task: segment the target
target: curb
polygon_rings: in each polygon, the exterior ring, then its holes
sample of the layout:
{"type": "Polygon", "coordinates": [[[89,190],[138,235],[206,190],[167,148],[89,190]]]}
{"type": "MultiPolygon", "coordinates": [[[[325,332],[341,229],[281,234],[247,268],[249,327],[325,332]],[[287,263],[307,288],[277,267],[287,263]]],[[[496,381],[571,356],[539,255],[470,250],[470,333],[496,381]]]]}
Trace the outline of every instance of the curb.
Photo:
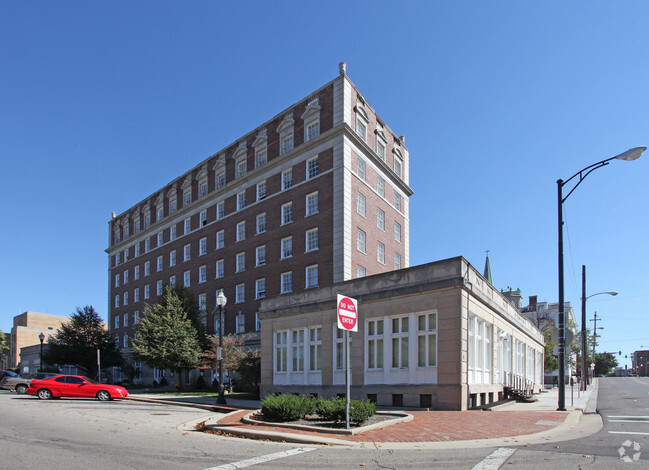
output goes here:
{"type": "Polygon", "coordinates": [[[129,400],[143,402],[180,406],[202,409],[214,412],[229,413],[242,410],[240,408],[236,408],[218,405],[211,405],[188,402],[183,402],[171,400],[165,400],[149,398],[133,397],[129,396],[124,399],[129,400]]]}

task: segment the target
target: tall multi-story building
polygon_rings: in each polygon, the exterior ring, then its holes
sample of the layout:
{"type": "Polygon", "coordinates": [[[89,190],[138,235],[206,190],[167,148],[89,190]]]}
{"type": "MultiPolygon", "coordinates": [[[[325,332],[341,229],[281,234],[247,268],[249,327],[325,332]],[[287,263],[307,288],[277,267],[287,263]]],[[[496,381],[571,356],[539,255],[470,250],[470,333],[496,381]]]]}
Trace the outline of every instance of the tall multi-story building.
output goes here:
{"type": "MultiPolygon", "coordinates": [[[[22,362],[21,349],[28,346],[39,345],[40,349],[40,338],[41,332],[44,336],[44,342],[47,343],[49,336],[54,336],[59,328],[70,320],[70,317],[58,315],[30,311],[26,311],[21,314],[14,317],[9,343],[10,347],[8,355],[8,367],[14,368],[19,366],[22,362]]],[[[32,368],[34,365],[32,360],[32,368]]]]}
{"type": "Polygon", "coordinates": [[[392,132],[345,73],[345,63],[340,63],[339,76],[216,153],[109,221],[109,327],[117,344],[127,352],[145,303],[154,303],[165,285],[185,285],[195,293],[208,331],[217,332],[219,327],[215,310],[217,293],[222,290],[227,298],[224,333],[260,332],[258,313],[260,300],[270,296],[299,294],[303,290],[409,266],[409,198],[413,193],[409,185],[409,156],[404,137],[392,132]]]}

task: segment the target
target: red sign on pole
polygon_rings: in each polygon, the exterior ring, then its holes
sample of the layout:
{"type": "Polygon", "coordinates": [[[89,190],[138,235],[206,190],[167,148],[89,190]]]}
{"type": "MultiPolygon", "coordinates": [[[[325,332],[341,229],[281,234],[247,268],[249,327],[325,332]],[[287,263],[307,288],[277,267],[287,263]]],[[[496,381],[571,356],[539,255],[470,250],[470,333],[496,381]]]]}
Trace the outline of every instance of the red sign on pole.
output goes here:
{"type": "Polygon", "coordinates": [[[358,320],[357,300],[349,297],[338,294],[337,297],[337,324],[339,329],[341,329],[356,332],[358,331],[357,318],[358,320]]]}

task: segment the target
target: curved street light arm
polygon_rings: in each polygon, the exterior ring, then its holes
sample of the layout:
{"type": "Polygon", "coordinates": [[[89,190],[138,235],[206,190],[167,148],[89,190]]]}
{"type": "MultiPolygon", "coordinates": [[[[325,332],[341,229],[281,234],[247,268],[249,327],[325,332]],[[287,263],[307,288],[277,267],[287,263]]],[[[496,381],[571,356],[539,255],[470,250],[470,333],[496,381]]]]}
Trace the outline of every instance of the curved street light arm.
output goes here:
{"type": "Polygon", "coordinates": [[[612,157],[602,161],[589,166],[581,170],[575,174],[565,181],[559,180],[562,187],[579,175],[579,180],[566,196],[561,199],[562,204],[574,191],[589,174],[595,170],[604,166],[608,165],[610,161],[617,157],[612,157]]]}

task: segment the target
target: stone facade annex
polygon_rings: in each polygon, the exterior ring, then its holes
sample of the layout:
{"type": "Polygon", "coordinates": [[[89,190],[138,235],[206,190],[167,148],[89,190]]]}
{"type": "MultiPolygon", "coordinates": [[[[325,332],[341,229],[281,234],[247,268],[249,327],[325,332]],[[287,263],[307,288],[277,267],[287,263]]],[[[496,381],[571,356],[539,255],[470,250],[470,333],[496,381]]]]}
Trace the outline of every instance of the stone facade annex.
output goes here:
{"type": "Polygon", "coordinates": [[[383,406],[416,407],[450,410],[463,410],[502,399],[504,386],[521,383],[538,393],[542,387],[544,343],[542,333],[529,321],[462,256],[396,271],[343,282],[286,296],[277,296],[263,300],[260,307],[262,360],[262,397],[272,393],[301,393],[329,397],[345,393],[343,335],[336,322],[336,295],[341,294],[358,299],[358,332],[351,333],[351,395],[357,399],[368,398],[383,406]]]}

